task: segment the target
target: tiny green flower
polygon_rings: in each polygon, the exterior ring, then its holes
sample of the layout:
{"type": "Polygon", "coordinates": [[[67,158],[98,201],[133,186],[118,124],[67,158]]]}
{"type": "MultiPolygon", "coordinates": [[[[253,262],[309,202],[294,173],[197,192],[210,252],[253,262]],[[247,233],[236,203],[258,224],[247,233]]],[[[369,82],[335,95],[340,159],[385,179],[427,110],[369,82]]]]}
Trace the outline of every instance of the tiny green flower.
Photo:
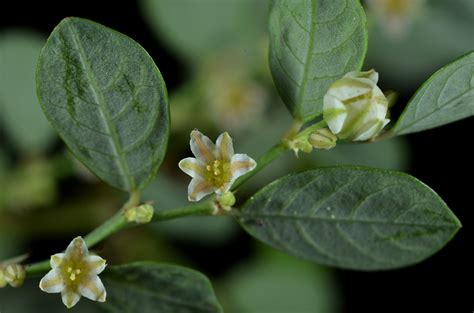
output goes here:
{"type": "Polygon", "coordinates": [[[332,84],[324,97],[323,108],[324,119],[327,123],[330,130],[340,138],[356,141],[365,141],[373,138],[391,121],[387,118],[388,108],[388,101],[383,93],[377,85],[378,79],[378,73],[373,70],[365,72],[350,72],[332,84]]]}
{"type": "Polygon", "coordinates": [[[196,158],[185,158],[179,162],[180,169],[193,178],[188,187],[188,197],[189,201],[198,201],[207,195],[212,193],[221,194],[229,191],[234,181],[239,177],[256,168],[256,162],[251,158],[245,154],[234,154],[232,139],[227,132],[222,133],[217,139],[215,146],[210,139],[197,130],[192,130],[191,135],[190,146],[192,151],[196,158]]]}
{"type": "Polygon", "coordinates": [[[106,298],[106,291],[102,282],[98,276],[106,267],[106,261],[97,255],[90,255],[87,247],[84,241],[81,237],[76,237],[69,245],[64,253],[61,253],[51,256],[51,271],[41,279],[39,286],[42,291],[49,293],[61,293],[63,303],[67,308],[71,308],[79,301],[82,296],[94,301],[105,302],[106,298]]]}

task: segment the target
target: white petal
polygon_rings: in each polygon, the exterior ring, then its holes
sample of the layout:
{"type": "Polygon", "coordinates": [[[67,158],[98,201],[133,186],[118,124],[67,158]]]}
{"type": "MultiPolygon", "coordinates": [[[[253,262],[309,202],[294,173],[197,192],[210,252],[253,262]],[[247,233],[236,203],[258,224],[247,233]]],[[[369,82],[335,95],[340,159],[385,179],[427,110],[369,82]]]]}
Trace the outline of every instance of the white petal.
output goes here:
{"type": "Polygon", "coordinates": [[[224,132],[217,138],[216,142],[216,146],[217,150],[219,153],[220,159],[224,160],[226,162],[230,162],[231,159],[234,154],[233,143],[232,139],[228,133],[224,132]]]}
{"type": "Polygon", "coordinates": [[[247,155],[245,154],[234,154],[231,161],[231,165],[232,181],[233,181],[239,177],[253,170],[256,166],[257,165],[255,161],[247,155]]]}
{"type": "Polygon", "coordinates": [[[106,267],[106,260],[97,255],[90,255],[87,261],[90,269],[95,275],[100,274],[106,267]]]}
{"type": "Polygon", "coordinates": [[[370,80],[375,84],[377,84],[379,77],[379,73],[374,70],[373,69],[368,71],[363,72],[357,71],[349,72],[343,76],[345,77],[352,78],[357,78],[355,79],[362,78],[368,79],[370,80]]]}
{"type": "Polygon", "coordinates": [[[193,130],[191,133],[190,146],[192,152],[196,158],[207,164],[215,160],[215,150],[216,150],[215,146],[209,138],[197,130],[193,130]]]}
{"type": "Polygon", "coordinates": [[[332,84],[329,89],[327,93],[328,94],[335,97],[340,100],[345,101],[357,97],[361,96],[370,92],[375,85],[371,80],[363,78],[359,78],[355,79],[351,78],[341,78],[332,84]]]}
{"type": "Polygon", "coordinates": [[[65,290],[61,292],[62,297],[62,301],[64,305],[68,308],[72,308],[73,306],[77,304],[77,303],[80,299],[80,295],[78,293],[67,290],[65,290]]]}
{"type": "Polygon", "coordinates": [[[58,293],[63,291],[65,287],[60,271],[58,269],[54,269],[50,271],[40,280],[39,287],[42,291],[49,293],[58,293]]]}
{"type": "Polygon", "coordinates": [[[386,120],[375,122],[368,130],[364,131],[353,139],[355,141],[365,141],[370,139],[378,135],[385,125],[387,125],[390,120],[388,119],[384,119],[386,120]]]}
{"type": "Polygon", "coordinates": [[[50,261],[51,268],[54,269],[58,267],[62,262],[64,258],[65,254],[63,253],[57,253],[59,254],[52,255],[50,261]]]}
{"type": "Polygon", "coordinates": [[[65,256],[69,258],[78,258],[78,259],[82,258],[86,258],[88,255],[88,249],[86,244],[82,237],[78,236],[79,237],[74,238],[68,246],[65,252],[65,256]]]}
{"type": "Polygon", "coordinates": [[[188,200],[191,201],[199,201],[205,196],[214,192],[217,188],[208,182],[204,180],[195,178],[193,178],[190,183],[188,187],[188,200]]]}
{"type": "Polygon", "coordinates": [[[324,97],[323,105],[323,109],[324,119],[328,125],[330,129],[334,134],[338,134],[342,129],[345,121],[347,117],[347,109],[343,103],[333,96],[326,94],[324,97]]]}
{"type": "Polygon", "coordinates": [[[180,161],[178,165],[181,170],[193,178],[204,178],[206,171],[205,164],[199,160],[198,159],[189,157],[184,159],[180,161]]]}
{"type": "Polygon", "coordinates": [[[96,275],[92,275],[92,276],[84,281],[84,283],[79,286],[79,291],[81,295],[89,299],[94,301],[105,302],[106,300],[106,291],[104,286],[102,282],[98,276],[96,275]]]}

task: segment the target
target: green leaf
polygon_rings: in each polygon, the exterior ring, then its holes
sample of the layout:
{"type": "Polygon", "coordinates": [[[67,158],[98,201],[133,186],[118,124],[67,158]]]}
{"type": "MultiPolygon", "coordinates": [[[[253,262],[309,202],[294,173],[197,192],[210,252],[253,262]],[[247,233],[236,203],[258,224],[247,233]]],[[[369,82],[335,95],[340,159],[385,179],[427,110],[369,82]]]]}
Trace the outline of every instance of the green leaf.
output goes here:
{"type": "Polygon", "coordinates": [[[66,18],[55,28],[42,51],[40,57],[37,72],[38,95],[46,116],[76,157],[100,178],[115,187],[128,191],[144,188],[155,175],[166,151],[169,129],[169,110],[165,84],[159,71],[151,58],[139,44],[122,34],[93,22],[77,18],[66,18]]]}
{"type": "Polygon", "coordinates": [[[459,222],[439,196],[421,182],[410,176],[397,172],[347,166],[343,167],[323,168],[288,176],[278,180],[267,186],[245,203],[240,215],[240,223],[251,235],[272,246],[290,254],[327,265],[360,270],[376,270],[396,268],[416,263],[435,253],[449,241],[461,226],[459,222]]]}
{"type": "Polygon", "coordinates": [[[112,267],[105,272],[102,278],[108,294],[107,299],[103,306],[111,312],[132,312],[149,313],[153,312],[168,313],[212,313],[223,312],[214,294],[211,284],[205,276],[198,272],[185,268],[173,265],[159,264],[148,262],[140,262],[121,266],[112,267]]]}
{"type": "Polygon", "coordinates": [[[0,34],[0,126],[8,135],[12,144],[23,154],[39,154],[49,147],[56,137],[54,132],[48,123],[41,110],[36,96],[35,79],[35,69],[39,53],[46,40],[41,34],[19,30],[10,30],[0,34]]]}
{"type": "Polygon", "coordinates": [[[272,4],[269,23],[270,33],[270,66],[276,86],[287,107],[295,118],[305,121],[312,119],[322,112],[322,102],[324,95],[331,84],[349,71],[359,70],[363,63],[367,48],[367,34],[365,13],[358,0],[274,0],[272,4]]]}
{"type": "Polygon", "coordinates": [[[391,131],[399,135],[417,132],[436,127],[474,115],[474,50],[442,68],[430,77],[417,92],[410,101],[394,127],[391,131]]]}
{"type": "Polygon", "coordinates": [[[264,24],[267,0],[184,0],[175,1],[165,0],[140,0],[143,13],[155,33],[180,55],[190,62],[194,66],[204,58],[208,57],[231,46],[243,47],[247,50],[257,46],[257,42],[264,34],[264,24]]]}

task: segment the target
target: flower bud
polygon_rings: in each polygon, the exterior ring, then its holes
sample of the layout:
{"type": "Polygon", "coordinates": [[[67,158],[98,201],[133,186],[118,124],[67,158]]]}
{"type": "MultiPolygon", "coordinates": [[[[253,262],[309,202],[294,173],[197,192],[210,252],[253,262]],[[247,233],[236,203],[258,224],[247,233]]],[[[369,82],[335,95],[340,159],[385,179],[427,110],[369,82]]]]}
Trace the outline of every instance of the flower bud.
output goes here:
{"type": "Polygon", "coordinates": [[[333,134],[330,130],[326,128],[322,128],[315,131],[311,134],[309,138],[309,142],[314,148],[328,150],[333,148],[336,146],[337,136],[333,134]]]}
{"type": "Polygon", "coordinates": [[[10,264],[3,270],[4,280],[13,287],[18,288],[16,287],[20,287],[23,283],[25,279],[26,275],[24,268],[24,267],[18,264],[10,264]]]}
{"type": "Polygon", "coordinates": [[[324,119],[332,132],[342,139],[347,139],[355,141],[364,141],[376,137],[382,129],[390,121],[387,117],[388,109],[388,101],[383,93],[377,86],[378,78],[378,73],[373,70],[365,72],[349,72],[340,79],[333,83],[324,97],[323,113],[324,119]]]}
{"type": "Polygon", "coordinates": [[[7,283],[5,277],[4,273],[4,269],[0,267],[0,288],[1,288],[5,287],[7,283]]]}
{"type": "Polygon", "coordinates": [[[230,191],[228,191],[224,193],[219,197],[219,205],[223,208],[230,208],[235,204],[236,200],[234,194],[230,191]]]}
{"type": "Polygon", "coordinates": [[[151,220],[153,216],[154,212],[154,207],[149,204],[146,204],[131,208],[125,211],[125,217],[128,222],[134,222],[138,224],[142,224],[149,223],[151,220]]]}

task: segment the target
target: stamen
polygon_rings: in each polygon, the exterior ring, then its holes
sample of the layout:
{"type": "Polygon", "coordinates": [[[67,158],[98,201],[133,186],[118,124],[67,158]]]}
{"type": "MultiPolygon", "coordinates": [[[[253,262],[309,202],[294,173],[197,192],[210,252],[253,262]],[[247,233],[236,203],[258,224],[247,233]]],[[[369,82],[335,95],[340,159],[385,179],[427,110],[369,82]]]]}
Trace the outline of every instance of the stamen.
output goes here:
{"type": "Polygon", "coordinates": [[[68,273],[70,273],[69,278],[71,281],[75,281],[77,277],[81,272],[81,270],[79,269],[74,269],[70,267],[68,267],[67,270],[68,273]]]}

